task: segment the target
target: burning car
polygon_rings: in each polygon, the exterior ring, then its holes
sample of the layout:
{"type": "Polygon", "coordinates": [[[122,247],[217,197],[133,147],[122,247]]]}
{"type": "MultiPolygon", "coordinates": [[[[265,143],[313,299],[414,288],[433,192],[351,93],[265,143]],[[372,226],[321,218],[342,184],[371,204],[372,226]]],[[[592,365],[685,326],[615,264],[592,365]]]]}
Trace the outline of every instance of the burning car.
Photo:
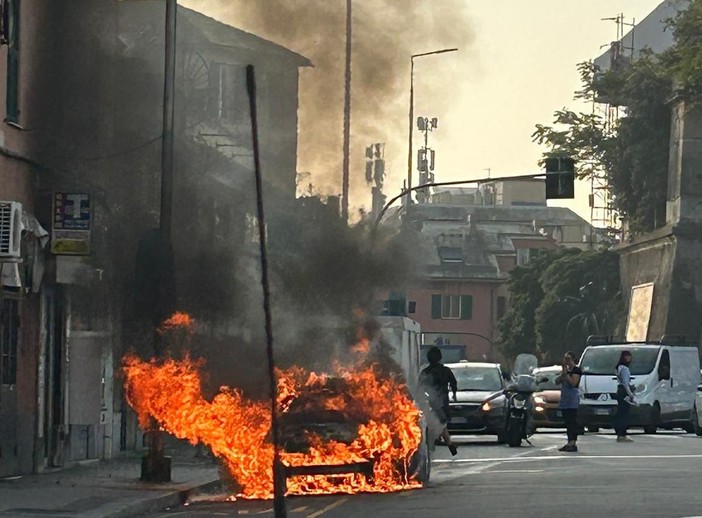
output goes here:
{"type": "MultiPolygon", "coordinates": [[[[389,369],[372,360],[369,354],[370,345],[367,341],[354,348],[358,357],[347,365],[334,364],[328,373],[320,374],[296,367],[276,371],[277,389],[276,412],[280,419],[280,458],[287,475],[287,494],[296,495],[396,491],[421,487],[421,482],[428,479],[430,462],[426,428],[420,411],[412,397],[400,362],[393,360],[394,368],[389,369]]],[[[143,360],[128,354],[124,359],[125,395],[138,416],[142,429],[147,430],[155,423],[162,429],[181,439],[207,446],[226,468],[229,479],[235,483],[237,496],[244,498],[272,498],[274,449],[271,437],[271,402],[249,398],[240,389],[224,387],[212,398],[205,398],[201,384],[204,362],[186,357],[143,360]]],[[[404,321],[387,332],[402,339],[396,354],[401,361],[407,347],[419,347],[407,332],[408,323],[404,321]]]]}

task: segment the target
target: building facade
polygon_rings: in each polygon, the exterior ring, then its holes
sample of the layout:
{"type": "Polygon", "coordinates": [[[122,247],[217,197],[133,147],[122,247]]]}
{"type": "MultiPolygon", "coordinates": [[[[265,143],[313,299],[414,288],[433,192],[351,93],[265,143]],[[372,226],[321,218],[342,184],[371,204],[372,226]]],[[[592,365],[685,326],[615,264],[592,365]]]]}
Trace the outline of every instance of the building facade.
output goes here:
{"type": "MultiPolygon", "coordinates": [[[[0,476],[32,472],[85,459],[113,457],[126,448],[141,448],[139,432],[122,395],[119,374],[121,358],[130,348],[146,357],[153,353],[153,322],[148,314],[149,270],[139,258],[159,224],[161,189],[161,145],[164,78],[165,3],[75,0],[59,3],[46,0],[2,0],[10,24],[0,36],[0,98],[5,100],[0,136],[0,202],[20,203],[24,220],[19,257],[2,256],[0,388],[0,476]]],[[[235,271],[251,238],[253,177],[252,139],[244,74],[245,65],[253,64],[257,72],[262,162],[270,207],[283,206],[295,198],[298,69],[310,63],[294,52],[184,8],[179,8],[175,86],[176,92],[174,194],[172,198],[175,304],[191,311],[207,326],[227,330],[237,326],[225,315],[236,299],[236,282],[225,274],[235,271]]]]}
{"type": "Polygon", "coordinates": [[[524,265],[544,250],[559,247],[591,248],[591,226],[569,209],[546,206],[545,187],[542,180],[517,181],[487,182],[475,188],[438,189],[432,196],[429,203],[412,205],[403,219],[408,238],[417,254],[421,267],[420,279],[404,295],[408,315],[420,322],[424,348],[441,344],[452,359],[464,358],[475,361],[499,361],[497,323],[509,307],[508,283],[510,272],[517,266],[524,265]]]}

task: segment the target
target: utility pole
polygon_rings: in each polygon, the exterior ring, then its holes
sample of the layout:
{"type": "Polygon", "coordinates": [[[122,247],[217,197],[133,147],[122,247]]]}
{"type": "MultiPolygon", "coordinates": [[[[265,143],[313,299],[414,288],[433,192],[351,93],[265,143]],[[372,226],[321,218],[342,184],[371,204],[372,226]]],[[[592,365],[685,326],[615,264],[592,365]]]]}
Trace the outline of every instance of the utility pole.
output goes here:
{"type": "MultiPolygon", "coordinates": [[[[175,75],[177,0],[166,0],[165,27],[164,86],[163,103],[161,191],[159,233],[158,246],[162,249],[158,255],[164,272],[159,289],[158,307],[154,309],[160,319],[164,318],[172,309],[174,293],[172,264],[173,258],[171,236],[172,222],[174,125],[174,89],[175,75]]],[[[171,481],[171,458],[164,455],[163,434],[153,422],[152,429],[148,435],[148,451],[146,456],[142,458],[141,479],[145,481],[162,483],[171,481]]],[[[154,356],[159,359],[163,353],[158,333],[154,333],[154,356]]]]}
{"type": "Polygon", "coordinates": [[[352,0],[347,0],[346,5],[346,32],[345,85],[344,104],[343,165],[342,188],[341,215],[344,222],[348,222],[349,210],[349,172],[350,166],[349,162],[350,152],[350,128],[351,106],[351,62],[352,40],[352,0]]]}

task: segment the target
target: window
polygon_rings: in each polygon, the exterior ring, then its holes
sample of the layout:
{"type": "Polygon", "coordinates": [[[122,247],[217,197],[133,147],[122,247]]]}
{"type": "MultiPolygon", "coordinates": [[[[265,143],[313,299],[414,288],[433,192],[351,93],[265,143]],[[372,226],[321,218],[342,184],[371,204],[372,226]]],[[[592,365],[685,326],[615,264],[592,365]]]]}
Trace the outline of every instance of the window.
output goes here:
{"type": "Polygon", "coordinates": [[[530,257],[530,249],[517,249],[517,265],[519,266],[523,266],[527,264],[528,264],[530,257]]]}
{"type": "Polygon", "coordinates": [[[472,296],[468,295],[438,295],[432,295],[432,319],[455,319],[470,320],[472,317],[472,296]]]}
{"type": "Polygon", "coordinates": [[[5,23],[3,28],[4,36],[7,41],[8,48],[7,59],[7,80],[6,103],[6,122],[19,123],[19,26],[20,0],[3,0],[3,18],[5,23]]]}
{"type": "Polygon", "coordinates": [[[15,385],[17,380],[17,352],[19,325],[18,300],[7,298],[2,300],[0,308],[0,385],[15,385]]]}
{"type": "Polygon", "coordinates": [[[661,355],[659,364],[658,371],[659,380],[669,380],[671,371],[670,356],[668,350],[663,350],[661,355]]]}
{"type": "Polygon", "coordinates": [[[221,63],[213,63],[212,70],[213,77],[211,77],[210,82],[214,87],[214,94],[215,102],[213,107],[215,111],[214,115],[217,119],[230,124],[236,124],[249,119],[248,118],[249,111],[248,106],[248,97],[246,91],[246,76],[245,69],[240,66],[221,63]]]}
{"type": "Polygon", "coordinates": [[[506,312],[507,302],[507,298],[504,296],[498,296],[497,299],[497,319],[499,320],[504,316],[506,312]]]}
{"type": "Polygon", "coordinates": [[[442,296],[441,319],[456,319],[460,318],[460,296],[454,295],[447,296],[442,296]]]}

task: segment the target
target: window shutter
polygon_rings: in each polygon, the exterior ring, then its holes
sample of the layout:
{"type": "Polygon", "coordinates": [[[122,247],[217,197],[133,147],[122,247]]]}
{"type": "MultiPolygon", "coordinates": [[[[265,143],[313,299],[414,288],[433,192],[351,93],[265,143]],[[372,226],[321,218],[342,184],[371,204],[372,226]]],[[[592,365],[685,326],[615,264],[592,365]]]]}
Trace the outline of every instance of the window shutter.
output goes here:
{"type": "Polygon", "coordinates": [[[10,122],[19,122],[19,24],[20,0],[13,0],[10,7],[11,11],[9,15],[9,26],[5,28],[9,33],[7,61],[7,80],[6,103],[6,120],[10,122]]]}
{"type": "Polygon", "coordinates": [[[460,318],[463,320],[468,320],[472,319],[472,296],[468,295],[463,295],[465,296],[461,296],[461,301],[460,312],[461,310],[460,318]]]}
{"type": "Polygon", "coordinates": [[[432,295],[432,306],[431,304],[432,319],[440,319],[441,317],[442,299],[441,295],[432,295]]]}

